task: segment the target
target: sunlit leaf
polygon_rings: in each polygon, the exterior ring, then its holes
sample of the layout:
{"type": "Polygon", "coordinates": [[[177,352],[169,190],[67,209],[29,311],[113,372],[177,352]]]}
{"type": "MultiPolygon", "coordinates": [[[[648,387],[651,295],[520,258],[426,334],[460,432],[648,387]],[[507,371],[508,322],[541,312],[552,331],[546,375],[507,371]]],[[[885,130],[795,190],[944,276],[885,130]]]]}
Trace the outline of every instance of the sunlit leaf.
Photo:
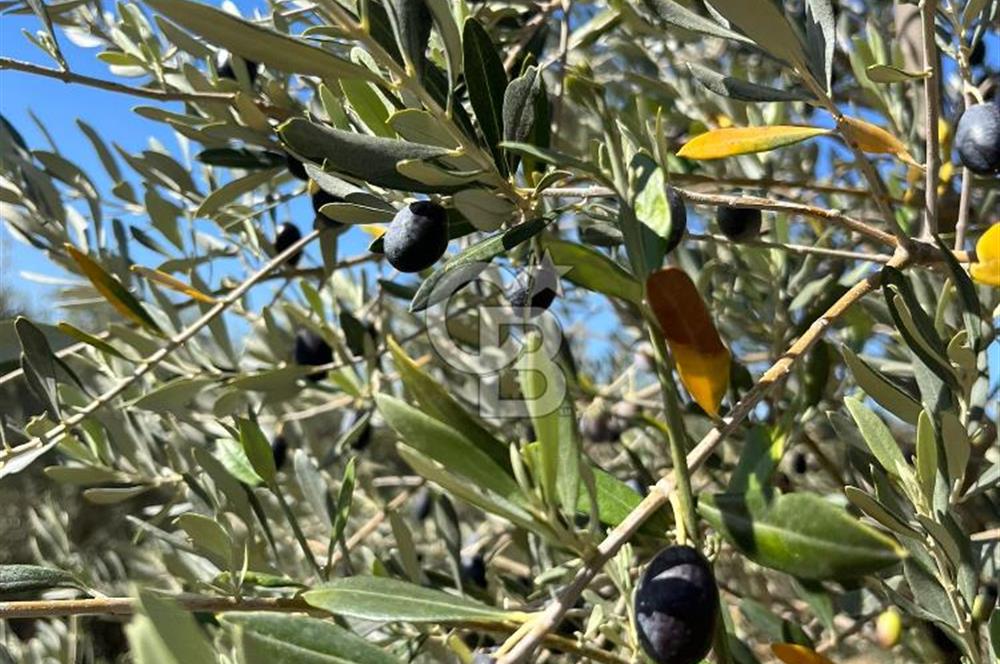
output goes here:
{"type": "Polygon", "coordinates": [[[210,304],[214,304],[217,299],[200,291],[192,286],[181,281],[162,271],[137,265],[134,265],[130,267],[132,271],[141,275],[150,280],[176,291],[184,294],[193,299],[210,304]]]}
{"type": "Polygon", "coordinates": [[[724,345],[696,286],[682,269],[669,267],[650,275],[646,282],[646,297],[666,339],[683,383],[688,391],[701,408],[714,417],[718,417],[720,404],[728,386],[731,357],[728,350],[724,345]]]}
{"type": "Polygon", "coordinates": [[[677,152],[677,156],[698,160],[709,160],[767,151],[797,143],[818,136],[830,134],[830,130],[813,127],[797,126],[777,126],[712,129],[690,140],[677,152]]]}
{"type": "Polygon", "coordinates": [[[833,664],[832,661],[808,647],[802,645],[786,643],[776,643],[771,645],[772,653],[785,664],[833,664]]]}
{"type": "Polygon", "coordinates": [[[96,262],[84,253],[67,243],[64,247],[96,289],[118,312],[149,330],[159,335],[163,334],[161,329],[141,304],[117,279],[113,277],[96,262]]]}
{"type": "Polygon", "coordinates": [[[856,144],[861,150],[871,153],[894,155],[906,164],[919,168],[924,168],[921,164],[915,160],[901,141],[886,130],[860,119],[844,116],[840,124],[841,130],[848,140],[856,144]]]}
{"type": "Polygon", "coordinates": [[[977,261],[970,266],[970,274],[974,280],[982,284],[996,287],[1000,287],[1000,223],[994,223],[978,240],[976,246],[976,257],[977,261]]]}

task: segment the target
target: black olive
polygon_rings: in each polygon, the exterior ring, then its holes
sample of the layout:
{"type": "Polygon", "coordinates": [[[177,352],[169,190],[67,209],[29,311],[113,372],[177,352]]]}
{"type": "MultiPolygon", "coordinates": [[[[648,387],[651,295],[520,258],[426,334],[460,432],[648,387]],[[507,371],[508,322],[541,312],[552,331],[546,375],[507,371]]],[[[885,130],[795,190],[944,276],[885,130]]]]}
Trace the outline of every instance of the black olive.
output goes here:
{"type": "Polygon", "coordinates": [[[487,585],[485,560],[481,553],[470,557],[464,557],[461,559],[460,572],[463,579],[484,589],[487,585]]]}
{"type": "Polygon", "coordinates": [[[722,233],[728,238],[737,242],[753,239],[759,235],[762,223],[762,216],[760,210],[749,208],[726,206],[722,206],[717,209],[717,222],[722,233]]]}
{"type": "Polygon", "coordinates": [[[286,154],[286,163],[288,171],[296,178],[303,181],[307,181],[309,178],[308,174],[305,169],[303,162],[290,154],[286,154]]]}
{"type": "MultiPolygon", "coordinates": [[[[298,227],[290,223],[283,223],[278,228],[275,236],[274,245],[276,253],[281,254],[303,237],[298,227]]],[[[288,258],[285,264],[291,267],[295,267],[300,261],[302,254],[301,249],[288,258]]]]}
{"type": "Polygon", "coordinates": [[[447,215],[444,208],[432,202],[426,201],[417,201],[398,211],[384,235],[384,252],[387,260],[396,270],[406,273],[419,272],[431,266],[442,257],[447,248],[448,240],[447,215]]]}
{"type": "Polygon", "coordinates": [[[662,550],[651,562],[642,575],[635,594],[635,609],[639,641],[645,653],[657,664],[694,664],[701,661],[710,650],[716,626],[719,604],[718,592],[710,564],[698,550],[687,546],[673,546],[662,550]]]}
{"type": "MultiPolygon", "coordinates": [[[[310,330],[301,330],[295,335],[294,358],[296,364],[303,366],[318,366],[332,363],[333,359],[332,349],[322,337],[310,330]]],[[[325,372],[320,371],[308,375],[309,380],[315,382],[320,380],[325,376],[325,372]]]]}
{"type": "Polygon", "coordinates": [[[962,164],[971,171],[980,175],[990,175],[1000,172],[1000,105],[988,102],[971,106],[964,112],[959,121],[955,136],[955,143],[962,164]]]}
{"type": "Polygon", "coordinates": [[[671,224],[667,240],[666,254],[672,252],[680,243],[685,233],[687,225],[687,218],[686,209],[684,201],[678,193],[672,186],[667,189],[667,198],[671,215],[671,224]]]}
{"type": "Polygon", "coordinates": [[[284,436],[279,435],[272,443],[272,452],[276,468],[280,470],[284,465],[287,459],[288,449],[288,443],[284,436]]]}

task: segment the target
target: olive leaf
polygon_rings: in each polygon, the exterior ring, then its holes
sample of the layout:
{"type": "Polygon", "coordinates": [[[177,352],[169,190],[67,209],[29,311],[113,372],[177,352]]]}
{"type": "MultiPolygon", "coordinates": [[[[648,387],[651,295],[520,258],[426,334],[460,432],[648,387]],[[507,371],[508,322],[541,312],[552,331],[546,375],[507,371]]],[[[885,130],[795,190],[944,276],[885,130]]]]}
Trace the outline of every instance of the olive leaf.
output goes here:
{"type": "Polygon", "coordinates": [[[841,352],[847,365],[859,386],[880,405],[890,412],[908,423],[915,424],[922,408],[920,404],[901,388],[857,356],[851,349],[845,345],[841,347],[841,352]]]}
{"type": "Polygon", "coordinates": [[[753,43],[750,39],[714,21],[709,20],[672,0],[646,0],[646,3],[658,18],[669,25],[689,31],[730,40],[746,44],[753,43]]]}
{"type": "Polygon", "coordinates": [[[829,93],[831,84],[834,55],[836,44],[836,25],[834,9],[831,0],[806,0],[805,5],[806,35],[806,47],[809,67],[815,79],[820,82],[824,89],[829,93]]]}
{"type": "Polygon", "coordinates": [[[447,193],[461,188],[454,185],[430,185],[403,175],[397,170],[397,163],[405,161],[423,161],[447,156],[451,152],[443,148],[345,131],[317,124],[301,118],[295,118],[279,126],[278,132],[285,145],[298,156],[311,161],[325,164],[325,168],[335,173],[364,181],[377,186],[414,192],[447,193]]]}
{"type": "Polygon", "coordinates": [[[155,334],[162,336],[163,331],[142,305],[117,279],[113,277],[99,264],[87,255],[70,244],[65,244],[65,249],[97,290],[118,312],[139,324],[155,334]]]}
{"type": "Polygon", "coordinates": [[[806,56],[801,39],[793,28],[782,10],[781,5],[770,0],[713,0],[712,6],[736,28],[744,33],[765,51],[802,71],[806,71],[806,56]]]}
{"type": "Polygon", "coordinates": [[[0,596],[8,594],[18,594],[33,591],[45,590],[58,587],[78,587],[79,583],[71,573],[62,570],[43,566],[24,564],[6,564],[0,566],[0,596]]]}
{"type": "Polygon", "coordinates": [[[719,494],[701,498],[698,508],[700,514],[746,556],[761,565],[807,579],[847,579],[860,577],[898,563],[905,555],[904,550],[890,538],[859,522],[842,509],[814,494],[806,493],[791,493],[777,496],[767,503],[762,497],[749,494],[719,494]]]}
{"type": "Polygon", "coordinates": [[[815,137],[829,134],[830,130],[821,128],[801,126],[766,126],[764,127],[733,127],[710,130],[691,139],[677,152],[677,156],[698,160],[709,160],[773,150],[800,142],[815,137]]]}
{"type": "Polygon", "coordinates": [[[407,68],[419,76],[423,71],[426,58],[425,54],[429,42],[432,25],[432,17],[425,0],[387,0],[386,8],[399,48],[407,68]]]}
{"type": "Polygon", "coordinates": [[[356,576],[337,579],[307,591],[302,595],[306,602],[312,606],[331,613],[380,622],[468,622],[477,623],[522,622],[528,617],[525,613],[494,608],[467,598],[389,578],[369,576],[356,576]]]}
{"type": "Polygon", "coordinates": [[[636,304],[642,303],[642,285],[610,258],[586,245],[545,237],[541,242],[555,264],[573,267],[563,277],[569,281],[585,289],[636,304]]]}
{"type": "Polygon", "coordinates": [[[502,175],[507,173],[507,166],[499,145],[502,139],[504,130],[502,111],[504,104],[504,94],[508,84],[506,72],[497,50],[490,36],[482,25],[475,18],[471,17],[465,20],[463,31],[463,66],[469,99],[488,147],[494,156],[494,160],[502,175]]]}
{"type": "Polygon", "coordinates": [[[341,59],[331,52],[298,39],[241,19],[211,6],[187,0],[149,0],[148,5],[182,27],[227,50],[249,61],[256,62],[287,72],[335,79],[346,78],[365,81],[381,82],[376,73],[366,68],[341,59]]]}
{"type": "Polygon", "coordinates": [[[235,630],[242,645],[242,651],[248,664],[278,664],[299,661],[307,661],[313,664],[399,664],[399,660],[364,638],[330,621],[302,615],[292,615],[277,613],[252,612],[239,614],[230,613],[222,616],[222,622],[235,630]]]}
{"type": "Polygon", "coordinates": [[[688,62],[687,66],[694,78],[707,89],[716,94],[740,101],[753,102],[788,101],[808,101],[813,99],[812,95],[805,91],[794,89],[778,89],[749,82],[714,71],[698,63],[688,62]]]}

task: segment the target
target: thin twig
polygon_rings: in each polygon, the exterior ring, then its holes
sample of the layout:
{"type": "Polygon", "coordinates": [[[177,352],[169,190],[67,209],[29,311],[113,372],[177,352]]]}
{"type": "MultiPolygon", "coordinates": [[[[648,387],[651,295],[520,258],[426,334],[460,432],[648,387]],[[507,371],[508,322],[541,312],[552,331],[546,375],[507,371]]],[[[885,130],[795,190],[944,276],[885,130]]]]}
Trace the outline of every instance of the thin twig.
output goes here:
{"type": "Polygon", "coordinates": [[[938,116],[939,110],[939,73],[940,63],[935,38],[935,17],[938,0],[923,0],[920,10],[923,30],[922,41],[924,69],[927,74],[924,80],[925,106],[926,163],[925,186],[925,203],[923,237],[929,240],[938,230],[938,198],[937,193],[940,157],[939,152],[938,116]]]}
{"type": "MultiPolygon", "coordinates": [[[[819,207],[759,197],[701,193],[686,189],[675,189],[687,202],[713,206],[732,206],[775,211],[801,215],[832,222],[886,245],[895,246],[897,242],[894,236],[852,217],[835,210],[829,210],[819,207]]],[[[542,191],[542,195],[549,197],[578,197],[582,198],[615,196],[614,192],[609,187],[594,187],[582,188],[549,188],[542,191]]]]}
{"type": "Polygon", "coordinates": [[[157,90],[130,86],[115,82],[42,66],[27,62],[10,58],[2,57],[0,61],[0,70],[15,70],[60,80],[66,83],[79,84],[114,92],[163,101],[218,102],[229,104],[235,103],[236,95],[232,93],[216,92],[186,92],[157,90]]]}
{"type": "MultiPolygon", "coordinates": [[[[661,479],[649,494],[600,544],[569,585],[534,621],[530,630],[499,659],[499,664],[513,664],[526,661],[545,635],[557,626],[566,612],[573,604],[597,573],[632,536],[645,521],[667,503],[674,488],[673,474],[661,479]]],[[[698,444],[687,456],[687,467],[691,472],[700,467],[712,454],[716,448],[753,410],[759,402],[789,374],[797,361],[806,354],[832,323],[841,316],[856,302],[876,288],[880,282],[880,274],[876,273],[855,285],[820,317],[814,321],[807,331],[764,373],[754,386],[726,417],[704,436],[698,444]]],[[[905,252],[899,252],[889,264],[902,269],[910,258],[905,252]]]]}
{"type": "Polygon", "coordinates": [[[760,240],[747,240],[735,241],[723,235],[715,234],[706,234],[688,233],[685,237],[691,240],[745,246],[776,249],[789,252],[789,253],[815,255],[886,264],[892,259],[891,255],[885,254],[875,254],[804,245],[790,244],[760,240]]]}
{"type": "MultiPolygon", "coordinates": [[[[138,609],[136,599],[124,597],[105,597],[97,598],[16,601],[0,602],[0,619],[56,617],[79,615],[133,615],[138,609]]],[[[181,595],[173,598],[183,609],[196,612],[273,611],[290,612],[322,612],[306,604],[303,600],[295,598],[247,598],[188,596],[181,595]]]]}
{"type": "Polygon", "coordinates": [[[37,453],[55,444],[73,428],[85,419],[108,404],[155,367],[170,354],[196,335],[199,331],[236,302],[254,285],[271,272],[279,267],[292,256],[321,235],[324,229],[312,231],[275,257],[186,328],[168,341],[166,345],[146,358],[136,366],[131,374],[59,424],[43,434],[13,448],[0,450],[0,478],[8,464],[22,454],[37,453]]]}

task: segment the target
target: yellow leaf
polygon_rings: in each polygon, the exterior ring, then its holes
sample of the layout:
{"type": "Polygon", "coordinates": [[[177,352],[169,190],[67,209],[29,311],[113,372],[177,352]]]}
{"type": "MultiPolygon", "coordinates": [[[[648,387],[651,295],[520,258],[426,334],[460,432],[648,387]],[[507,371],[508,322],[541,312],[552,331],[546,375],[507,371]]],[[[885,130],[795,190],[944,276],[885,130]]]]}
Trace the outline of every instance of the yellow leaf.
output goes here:
{"type": "Polygon", "coordinates": [[[180,292],[196,300],[210,304],[216,303],[216,299],[185,283],[161,271],[141,266],[133,265],[131,270],[150,280],[176,291],[180,292]]]}
{"type": "Polygon", "coordinates": [[[745,154],[767,151],[796,143],[817,136],[829,134],[830,130],[805,126],[779,126],[730,128],[729,127],[712,130],[695,137],[689,141],[677,152],[677,156],[698,160],[710,160],[745,154]]]}
{"type": "Polygon", "coordinates": [[[374,239],[381,237],[386,231],[386,227],[378,225],[372,224],[365,224],[360,226],[360,228],[374,239]]]}
{"type": "Polygon", "coordinates": [[[786,643],[771,644],[772,653],[780,660],[786,664],[833,664],[831,660],[809,648],[805,646],[786,643]]]}
{"type": "Polygon", "coordinates": [[[908,165],[923,169],[922,165],[913,158],[900,140],[887,131],[875,125],[859,119],[845,116],[840,123],[841,129],[847,138],[865,152],[881,154],[892,154],[908,165]]]}
{"type": "Polygon", "coordinates": [[[118,312],[158,335],[162,335],[161,329],[137,299],[115,278],[108,273],[97,263],[86,254],[80,251],[67,242],[64,246],[66,250],[95,288],[118,312]]]}
{"type": "Polygon", "coordinates": [[[718,417],[720,404],[728,385],[731,360],[729,352],[723,344],[706,307],[694,283],[682,269],[669,267],[649,275],[646,284],[646,297],[666,339],[682,382],[691,396],[701,408],[714,417],[718,417]]]}
{"type": "Polygon", "coordinates": [[[979,239],[976,246],[977,261],[970,266],[970,275],[976,281],[985,285],[1000,287],[1000,223],[994,223],[979,239]]]}

